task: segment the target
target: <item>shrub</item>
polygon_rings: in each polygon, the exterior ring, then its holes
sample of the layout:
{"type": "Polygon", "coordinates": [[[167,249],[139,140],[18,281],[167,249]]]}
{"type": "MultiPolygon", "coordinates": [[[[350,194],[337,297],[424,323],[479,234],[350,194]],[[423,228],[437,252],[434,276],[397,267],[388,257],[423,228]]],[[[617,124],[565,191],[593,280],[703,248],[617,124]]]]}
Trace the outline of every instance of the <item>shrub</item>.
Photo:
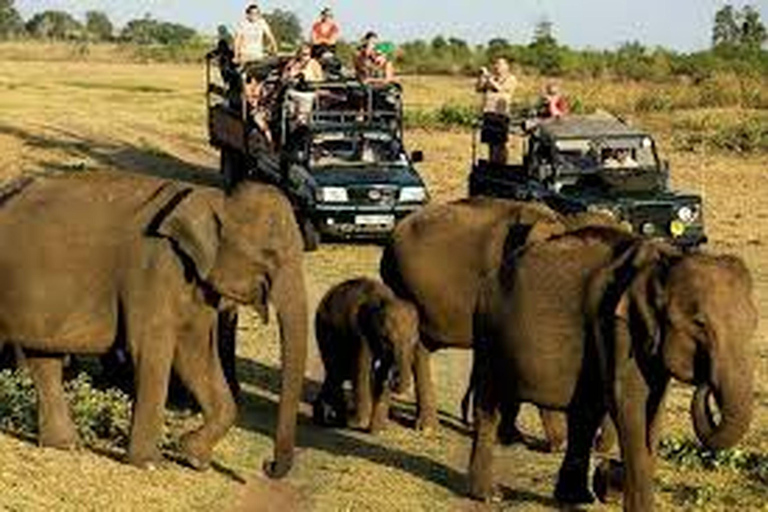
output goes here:
{"type": "Polygon", "coordinates": [[[752,118],[733,125],[726,126],[718,129],[711,140],[713,146],[719,149],[740,153],[746,153],[763,152],[768,151],[768,124],[763,120],[752,118]]]}
{"type": "Polygon", "coordinates": [[[636,101],[634,107],[635,112],[641,113],[656,112],[664,112],[672,110],[673,106],[673,100],[667,95],[655,90],[651,90],[643,93],[636,101]]]}
{"type": "MultiPolygon", "coordinates": [[[[131,416],[131,399],[123,392],[112,388],[104,390],[97,389],[88,373],[80,373],[76,378],[65,383],[65,393],[69,402],[73,420],[81,439],[88,445],[103,443],[113,447],[126,447],[129,439],[131,416]]],[[[22,436],[30,437],[37,435],[37,400],[33,382],[25,370],[3,370],[0,374],[0,429],[22,436]]],[[[188,415],[188,411],[168,413],[161,443],[165,448],[174,449],[178,444],[179,434],[188,415]]]]}

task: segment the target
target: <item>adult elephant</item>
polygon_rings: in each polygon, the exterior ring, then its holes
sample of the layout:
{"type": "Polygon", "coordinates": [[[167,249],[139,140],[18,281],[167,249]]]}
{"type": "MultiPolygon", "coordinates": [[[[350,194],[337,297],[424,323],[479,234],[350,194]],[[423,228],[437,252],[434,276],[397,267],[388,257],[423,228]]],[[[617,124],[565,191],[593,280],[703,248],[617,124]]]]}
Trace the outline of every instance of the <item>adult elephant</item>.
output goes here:
{"type": "MultiPolygon", "coordinates": [[[[436,402],[430,367],[430,352],[444,348],[471,348],[473,344],[473,318],[483,279],[497,271],[501,263],[503,251],[583,225],[612,223],[611,219],[599,214],[582,214],[570,217],[562,216],[542,204],[481,197],[475,197],[446,204],[432,205],[409,217],[399,224],[383,254],[380,269],[381,278],[399,296],[415,304],[419,312],[421,342],[416,348],[414,370],[418,411],[417,428],[434,429],[438,423],[436,402]]],[[[564,435],[557,426],[563,423],[547,413],[542,419],[550,445],[555,448],[562,444],[564,435]]],[[[512,439],[517,435],[514,425],[516,406],[509,404],[513,409],[504,419],[510,423],[501,429],[502,438],[512,439]]]]}
{"type": "Polygon", "coordinates": [[[233,302],[253,305],[266,321],[269,301],[275,306],[281,334],[282,384],[273,461],[264,467],[271,476],[283,477],[292,465],[296,420],[307,351],[307,309],[302,264],[302,241],[289,203],[277,189],[251,183],[239,185],[228,197],[220,190],[145,177],[97,173],[74,176],[36,178],[11,189],[0,201],[0,281],[0,337],[18,344],[25,350],[39,396],[39,443],[62,448],[76,444],[76,434],[62,393],[62,354],[104,354],[117,342],[124,343],[135,367],[136,395],[127,460],[138,467],[152,464],[161,457],[157,445],[172,366],[202,407],[204,426],[183,438],[182,450],[192,465],[206,468],[214,445],[235,421],[236,408],[222,371],[214,336],[217,309],[233,302]]]}
{"type": "Polygon", "coordinates": [[[485,283],[476,323],[478,338],[475,355],[476,389],[475,405],[476,430],[469,471],[471,495],[486,499],[492,492],[491,463],[499,406],[507,400],[529,402],[544,408],[563,410],[568,414],[568,445],[554,495],[562,502],[583,503],[593,500],[587,484],[591,444],[600,421],[608,412],[616,425],[625,468],[624,510],[647,511],[653,509],[652,476],[663,397],[671,378],[697,386],[692,405],[693,423],[700,442],[714,450],[733,446],[746,432],[752,415],[752,364],[749,342],[756,328],[757,313],[752,301],[750,272],[736,257],[680,253],[672,247],[608,228],[587,228],[505,254],[502,269],[485,283]],[[713,396],[721,413],[718,424],[708,401],[713,396]]]}

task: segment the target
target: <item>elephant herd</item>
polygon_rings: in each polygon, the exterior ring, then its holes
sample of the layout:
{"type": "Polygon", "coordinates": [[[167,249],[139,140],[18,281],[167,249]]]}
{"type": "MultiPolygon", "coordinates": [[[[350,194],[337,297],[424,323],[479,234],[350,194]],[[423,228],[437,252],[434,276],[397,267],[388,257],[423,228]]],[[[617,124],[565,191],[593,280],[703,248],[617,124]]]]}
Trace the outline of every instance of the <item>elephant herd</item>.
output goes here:
{"type": "MultiPolygon", "coordinates": [[[[538,405],[551,448],[567,445],[554,493],[561,503],[579,504],[593,501],[588,479],[591,452],[597,433],[615,429],[622,456],[620,485],[626,511],[652,510],[652,473],[665,392],[671,379],[695,386],[690,416],[701,443],[715,449],[732,446],[744,436],[752,416],[752,366],[750,342],[758,323],[749,271],[738,257],[688,252],[626,232],[610,218],[590,213],[562,216],[539,204],[477,197],[425,208],[401,222],[382,253],[381,280],[353,279],[330,290],[317,309],[314,329],[327,376],[312,408],[316,423],[339,427],[347,425],[377,431],[386,421],[390,394],[407,390],[412,372],[416,392],[418,429],[437,428],[436,398],[430,371],[430,353],[445,347],[473,349],[473,368],[464,408],[472,403],[473,439],[469,471],[469,494],[478,499],[493,498],[493,444],[518,437],[515,421],[521,402],[538,405]],[[355,414],[348,422],[343,382],[352,380],[355,414]]],[[[181,453],[194,468],[208,467],[214,445],[235,422],[236,406],[224,375],[218,340],[217,320],[236,305],[252,305],[265,320],[272,303],[280,326],[282,380],[273,458],[264,466],[268,476],[283,477],[292,467],[297,413],[304,375],[308,335],[301,238],[290,204],[275,188],[244,182],[230,193],[161,179],[98,174],[28,178],[0,194],[0,337],[22,348],[39,396],[39,443],[64,449],[78,442],[62,389],[62,364],[65,354],[104,354],[120,344],[133,361],[136,394],[128,453],[129,463],[147,467],[159,460],[158,443],[171,370],[175,371],[203,409],[204,425],[182,438],[181,453]]]]}

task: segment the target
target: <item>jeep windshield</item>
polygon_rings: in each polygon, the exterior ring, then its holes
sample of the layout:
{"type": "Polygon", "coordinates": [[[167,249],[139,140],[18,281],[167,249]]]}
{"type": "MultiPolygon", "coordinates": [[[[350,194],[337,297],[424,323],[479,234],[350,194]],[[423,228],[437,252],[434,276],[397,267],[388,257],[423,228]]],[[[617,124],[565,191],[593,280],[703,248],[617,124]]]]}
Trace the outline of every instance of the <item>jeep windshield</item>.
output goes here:
{"type": "Polygon", "coordinates": [[[372,132],[363,132],[343,133],[331,133],[317,134],[313,139],[311,149],[310,165],[314,168],[332,167],[337,168],[348,168],[352,169],[364,167],[379,166],[389,167],[396,166],[408,166],[408,160],[398,140],[388,133],[372,132]]]}
{"type": "Polygon", "coordinates": [[[559,170],[561,174],[582,176],[576,184],[577,188],[597,187],[605,191],[622,192],[651,192],[664,189],[667,177],[660,168],[653,142],[648,136],[624,136],[622,137],[605,137],[594,139],[562,139],[555,142],[559,170]]]}
{"type": "Polygon", "coordinates": [[[657,159],[651,139],[647,137],[607,137],[598,139],[560,139],[555,142],[558,159],[565,170],[581,171],[620,170],[628,170],[637,169],[649,171],[658,171],[657,159]]]}

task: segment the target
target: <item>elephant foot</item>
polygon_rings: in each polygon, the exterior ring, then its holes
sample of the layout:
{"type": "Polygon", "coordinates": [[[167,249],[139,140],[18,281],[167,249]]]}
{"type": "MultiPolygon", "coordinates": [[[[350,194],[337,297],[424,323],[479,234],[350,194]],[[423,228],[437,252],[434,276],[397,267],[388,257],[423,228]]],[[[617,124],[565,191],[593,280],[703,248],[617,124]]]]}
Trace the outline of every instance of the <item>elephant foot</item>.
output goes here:
{"type": "Polygon", "coordinates": [[[513,424],[511,426],[501,422],[497,432],[498,442],[503,446],[510,446],[517,443],[524,443],[526,439],[522,432],[513,424]]]}
{"type": "Polygon", "coordinates": [[[181,440],[181,449],[185,462],[190,465],[194,470],[203,471],[210,467],[212,452],[210,445],[202,440],[200,435],[195,431],[184,436],[181,440]]]}
{"type": "Polygon", "coordinates": [[[371,420],[370,425],[368,429],[369,433],[374,435],[387,430],[389,425],[389,421],[385,419],[379,419],[375,418],[371,420]]]}
{"type": "Polygon", "coordinates": [[[161,466],[163,461],[162,457],[158,454],[159,455],[138,456],[128,455],[128,463],[140,469],[152,471],[159,469],[161,466]]]}
{"type": "Polygon", "coordinates": [[[77,449],[81,444],[80,439],[74,428],[69,429],[47,429],[48,431],[41,433],[39,437],[38,442],[41,447],[46,447],[66,451],[77,449]]]}
{"type": "Polygon", "coordinates": [[[595,470],[593,477],[593,489],[600,502],[605,503],[616,503],[620,502],[623,491],[624,483],[624,467],[622,463],[618,461],[608,459],[604,459],[598,465],[595,470]]]}
{"type": "Polygon", "coordinates": [[[293,456],[282,456],[275,460],[268,460],[263,463],[263,472],[271,479],[282,479],[288,474],[293,464],[293,456]]]}
{"type": "Polygon", "coordinates": [[[437,431],[439,423],[438,419],[436,415],[430,415],[420,414],[417,418],[415,426],[416,430],[418,430],[427,434],[431,434],[437,431]]]}
{"type": "Polygon", "coordinates": [[[358,415],[356,415],[349,420],[347,426],[350,428],[357,430],[367,431],[371,430],[371,423],[369,418],[362,417],[358,415]]]}
{"type": "Polygon", "coordinates": [[[317,399],[313,404],[313,421],[316,425],[321,426],[335,428],[342,428],[347,426],[346,411],[332,405],[321,399],[317,399]]]}
{"type": "Polygon", "coordinates": [[[469,495],[472,499],[489,504],[499,503],[503,501],[503,494],[498,486],[484,482],[471,482],[470,484],[469,495]]]}
{"type": "Polygon", "coordinates": [[[593,495],[586,486],[572,484],[561,477],[558,481],[555,491],[554,496],[558,502],[571,505],[588,505],[594,503],[595,499],[593,495]]]}

